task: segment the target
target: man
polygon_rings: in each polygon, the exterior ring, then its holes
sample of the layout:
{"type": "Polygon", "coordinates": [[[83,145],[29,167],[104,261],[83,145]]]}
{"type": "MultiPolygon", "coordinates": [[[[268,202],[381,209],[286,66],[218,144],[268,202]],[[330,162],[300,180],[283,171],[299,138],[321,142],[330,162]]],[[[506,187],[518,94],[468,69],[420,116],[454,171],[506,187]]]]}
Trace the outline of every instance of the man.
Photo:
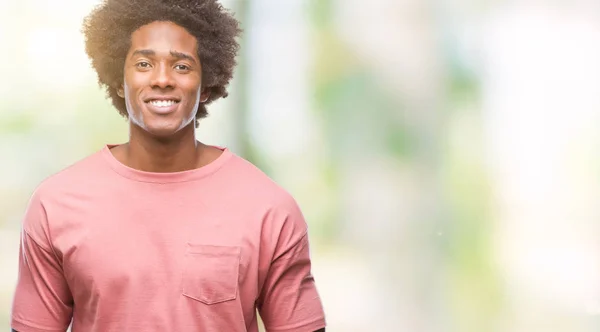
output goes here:
{"type": "Polygon", "coordinates": [[[33,194],[24,218],[19,261],[19,277],[12,310],[12,329],[20,332],[65,331],[71,323],[73,332],[142,331],[257,331],[257,310],[268,331],[325,331],[324,314],[311,272],[307,226],[294,199],[251,164],[224,148],[206,145],[197,141],[195,135],[196,122],[206,115],[206,104],[227,95],[225,87],[231,78],[237,51],[238,22],[214,0],[106,0],[85,19],[83,31],[86,38],[86,50],[103,86],[116,109],[130,120],[129,142],[109,146],[45,180],[33,194]]]}

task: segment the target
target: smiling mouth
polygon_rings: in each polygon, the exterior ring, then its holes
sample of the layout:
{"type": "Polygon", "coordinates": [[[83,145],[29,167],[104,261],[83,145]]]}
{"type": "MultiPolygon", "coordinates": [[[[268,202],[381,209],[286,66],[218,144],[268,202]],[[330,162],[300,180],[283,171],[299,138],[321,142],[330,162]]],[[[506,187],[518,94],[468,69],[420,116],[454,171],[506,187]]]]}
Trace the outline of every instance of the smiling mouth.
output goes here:
{"type": "Polygon", "coordinates": [[[153,100],[146,102],[149,104],[156,107],[169,107],[179,103],[179,101],[173,100],[153,100]]]}
{"type": "Polygon", "coordinates": [[[175,113],[179,106],[180,100],[174,99],[151,99],[146,101],[147,109],[154,114],[163,116],[175,113]]]}

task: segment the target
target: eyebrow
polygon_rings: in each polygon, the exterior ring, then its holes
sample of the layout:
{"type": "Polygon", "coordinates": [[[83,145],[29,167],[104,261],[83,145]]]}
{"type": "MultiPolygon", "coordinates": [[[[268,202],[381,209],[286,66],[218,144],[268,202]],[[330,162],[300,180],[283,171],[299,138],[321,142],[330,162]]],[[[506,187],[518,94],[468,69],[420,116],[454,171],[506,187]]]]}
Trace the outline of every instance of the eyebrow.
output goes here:
{"type": "MultiPolygon", "coordinates": [[[[178,59],[183,59],[188,60],[194,63],[196,63],[196,61],[194,57],[190,55],[189,54],[170,50],[170,55],[178,59]]],[[[133,58],[133,57],[137,55],[148,56],[148,57],[157,55],[155,54],[157,53],[153,50],[147,49],[140,49],[133,52],[131,57],[133,58]]]]}

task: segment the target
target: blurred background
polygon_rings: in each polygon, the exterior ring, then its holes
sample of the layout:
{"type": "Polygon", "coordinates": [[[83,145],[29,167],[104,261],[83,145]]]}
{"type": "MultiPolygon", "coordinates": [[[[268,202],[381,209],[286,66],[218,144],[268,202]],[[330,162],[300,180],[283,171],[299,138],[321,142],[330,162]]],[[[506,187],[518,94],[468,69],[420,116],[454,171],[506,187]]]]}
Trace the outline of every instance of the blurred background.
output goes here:
{"type": "MultiPolygon", "coordinates": [[[[242,50],[229,98],[214,103],[197,131],[202,142],[225,146],[256,164],[296,197],[310,225],[315,278],[324,303],[330,332],[380,331],[439,332],[600,331],[600,113],[600,3],[596,0],[436,0],[223,0],[243,24],[242,50]]],[[[106,101],[84,52],[80,24],[97,0],[0,0],[0,315],[0,329],[8,328],[10,306],[16,281],[20,222],[30,195],[41,180],[110,143],[121,143],[127,140],[127,124],[106,101]]]]}

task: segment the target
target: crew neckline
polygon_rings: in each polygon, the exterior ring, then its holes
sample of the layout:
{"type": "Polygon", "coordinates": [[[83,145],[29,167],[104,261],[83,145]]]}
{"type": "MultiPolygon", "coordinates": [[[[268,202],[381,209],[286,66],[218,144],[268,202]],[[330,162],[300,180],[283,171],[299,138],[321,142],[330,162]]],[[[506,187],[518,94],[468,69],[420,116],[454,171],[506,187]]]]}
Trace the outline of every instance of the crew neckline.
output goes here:
{"type": "Polygon", "coordinates": [[[121,144],[106,144],[101,151],[101,154],[110,166],[110,168],[120,175],[132,180],[141,182],[160,183],[172,183],[194,181],[205,177],[215,172],[223,166],[233,155],[227,147],[212,146],[222,151],[221,155],[216,159],[208,164],[198,168],[184,171],[174,172],[151,172],[138,170],[130,167],[122,163],[116,159],[110,150],[111,148],[119,146],[121,144]]]}

